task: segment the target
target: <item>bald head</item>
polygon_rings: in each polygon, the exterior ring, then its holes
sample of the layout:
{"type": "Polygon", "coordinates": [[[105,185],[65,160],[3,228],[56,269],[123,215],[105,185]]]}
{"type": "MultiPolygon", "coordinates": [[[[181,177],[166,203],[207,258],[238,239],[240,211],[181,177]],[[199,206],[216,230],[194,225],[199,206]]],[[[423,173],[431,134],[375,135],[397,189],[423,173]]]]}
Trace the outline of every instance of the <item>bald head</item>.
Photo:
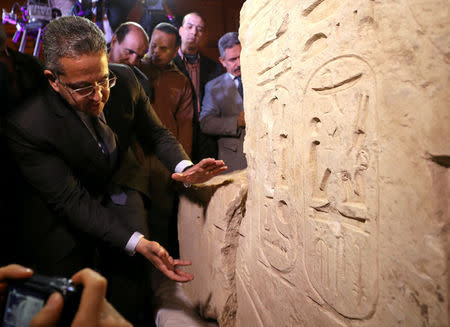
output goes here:
{"type": "Polygon", "coordinates": [[[126,64],[132,66],[138,66],[141,60],[148,51],[149,42],[149,38],[146,32],[139,24],[132,22],[127,22],[120,25],[116,30],[111,41],[110,47],[110,51],[108,55],[108,62],[126,64]]]}

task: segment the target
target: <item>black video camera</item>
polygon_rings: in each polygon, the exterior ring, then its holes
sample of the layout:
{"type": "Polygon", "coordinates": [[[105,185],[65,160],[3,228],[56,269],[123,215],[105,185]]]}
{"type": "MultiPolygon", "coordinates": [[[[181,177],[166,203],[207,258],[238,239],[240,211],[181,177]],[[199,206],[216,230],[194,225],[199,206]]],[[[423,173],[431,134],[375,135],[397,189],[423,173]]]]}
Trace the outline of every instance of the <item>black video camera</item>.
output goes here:
{"type": "Polygon", "coordinates": [[[58,326],[70,326],[79,305],[82,289],[82,285],[76,285],[66,278],[43,276],[45,275],[34,274],[31,278],[20,280],[7,280],[8,289],[5,308],[2,321],[1,327],[28,327],[33,317],[41,310],[52,293],[57,292],[61,293],[64,299],[63,311],[58,326]]]}

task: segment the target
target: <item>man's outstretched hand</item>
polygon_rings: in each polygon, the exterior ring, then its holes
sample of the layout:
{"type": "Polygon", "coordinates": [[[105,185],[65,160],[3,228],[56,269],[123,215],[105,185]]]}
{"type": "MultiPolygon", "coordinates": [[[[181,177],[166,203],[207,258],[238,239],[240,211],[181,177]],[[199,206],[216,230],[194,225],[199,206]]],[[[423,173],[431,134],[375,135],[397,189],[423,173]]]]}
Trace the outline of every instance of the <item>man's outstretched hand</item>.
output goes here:
{"type": "Polygon", "coordinates": [[[216,160],[212,158],[207,158],[202,160],[182,173],[173,173],[171,178],[179,182],[191,184],[203,183],[207,181],[213,177],[227,170],[227,167],[223,161],[224,160],[216,160]]]}
{"type": "Polygon", "coordinates": [[[194,279],[194,275],[179,269],[177,266],[186,266],[191,265],[190,261],[174,259],[170,256],[165,248],[161,246],[158,242],[150,241],[144,238],[141,238],[138,243],[136,247],[136,251],[146,257],[152,264],[169,278],[172,280],[180,282],[186,282],[190,281],[194,279]]]}

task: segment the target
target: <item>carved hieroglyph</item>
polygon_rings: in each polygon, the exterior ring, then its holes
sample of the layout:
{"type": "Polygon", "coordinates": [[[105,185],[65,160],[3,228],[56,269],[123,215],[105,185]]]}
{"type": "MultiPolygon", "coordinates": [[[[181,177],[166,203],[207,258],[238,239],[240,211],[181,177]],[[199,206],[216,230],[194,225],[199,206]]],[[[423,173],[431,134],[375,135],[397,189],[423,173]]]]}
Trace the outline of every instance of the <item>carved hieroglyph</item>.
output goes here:
{"type": "MultiPolygon", "coordinates": [[[[241,13],[240,37],[242,44],[241,60],[245,99],[246,137],[244,147],[247,159],[248,196],[245,205],[245,215],[238,226],[234,267],[227,266],[226,282],[209,274],[215,280],[213,294],[226,294],[235,300],[233,309],[217,300],[212,311],[222,326],[378,326],[448,326],[450,322],[449,304],[450,230],[449,199],[450,127],[450,2],[446,0],[409,0],[388,2],[364,0],[246,0],[241,13]]],[[[213,195],[206,220],[218,221],[228,204],[213,195]]],[[[203,270],[216,271],[221,269],[218,262],[203,262],[197,273],[204,277],[203,270]]],[[[188,220],[189,203],[183,203],[185,210],[180,213],[180,220],[188,220]]],[[[187,291],[195,300],[197,291],[188,287],[187,291]]],[[[180,231],[180,239],[196,238],[180,231]]],[[[188,251],[183,254],[187,259],[196,255],[188,251]]]]}
{"type": "Polygon", "coordinates": [[[304,177],[303,193],[305,197],[305,208],[304,215],[306,219],[305,242],[305,264],[309,278],[314,288],[328,304],[347,317],[364,318],[374,311],[377,296],[378,278],[378,164],[375,144],[377,127],[375,90],[376,86],[373,70],[362,59],[355,56],[343,56],[334,59],[318,68],[308,83],[303,101],[302,118],[304,122],[299,139],[304,137],[304,146],[293,147],[295,151],[302,151],[305,157],[303,169],[304,177]]]}

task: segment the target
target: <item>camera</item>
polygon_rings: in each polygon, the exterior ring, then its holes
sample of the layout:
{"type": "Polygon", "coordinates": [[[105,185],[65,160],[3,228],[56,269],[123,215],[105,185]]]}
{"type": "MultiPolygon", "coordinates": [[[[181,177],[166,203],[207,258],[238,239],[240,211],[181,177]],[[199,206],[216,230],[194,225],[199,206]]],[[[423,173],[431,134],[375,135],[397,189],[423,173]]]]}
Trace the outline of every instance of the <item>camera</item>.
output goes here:
{"type": "Polygon", "coordinates": [[[28,327],[33,317],[41,310],[52,293],[57,292],[61,293],[64,299],[63,311],[58,326],[70,326],[72,320],[78,308],[82,290],[82,285],[76,285],[66,278],[45,276],[45,275],[34,274],[31,278],[20,280],[7,280],[8,287],[6,299],[6,304],[2,320],[1,327],[28,327]]]}

